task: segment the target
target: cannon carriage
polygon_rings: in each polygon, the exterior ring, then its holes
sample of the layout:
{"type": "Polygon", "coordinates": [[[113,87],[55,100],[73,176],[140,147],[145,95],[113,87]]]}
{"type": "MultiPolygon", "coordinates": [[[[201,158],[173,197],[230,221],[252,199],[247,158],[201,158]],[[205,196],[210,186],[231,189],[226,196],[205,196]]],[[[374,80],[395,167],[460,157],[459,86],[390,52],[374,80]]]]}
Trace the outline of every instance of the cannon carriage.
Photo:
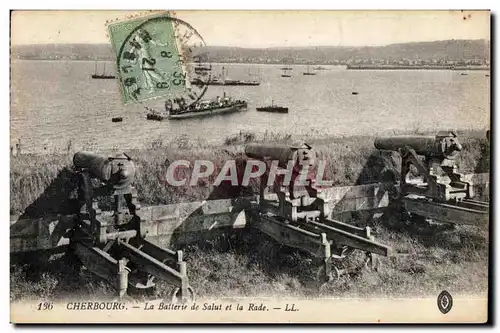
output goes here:
{"type": "Polygon", "coordinates": [[[488,203],[475,200],[474,185],[472,179],[458,170],[457,159],[463,148],[454,132],[440,132],[435,136],[406,136],[384,137],[377,138],[374,143],[376,148],[383,151],[397,152],[401,158],[400,182],[395,182],[394,206],[402,211],[404,215],[411,218],[415,217],[453,224],[468,224],[475,225],[486,222],[489,216],[489,207],[488,203]],[[414,173],[420,176],[412,179],[414,173]],[[415,167],[416,173],[412,171],[411,166],[415,167]]]}
{"type": "Polygon", "coordinates": [[[147,240],[147,230],[143,228],[143,220],[140,215],[140,206],[137,200],[137,191],[133,185],[135,173],[135,166],[131,158],[124,154],[120,154],[114,157],[106,158],[87,152],[79,152],[74,155],[73,164],[78,176],[78,210],[76,216],[76,223],[70,234],[69,251],[91,272],[106,280],[115,287],[120,297],[124,297],[130,287],[137,291],[150,293],[154,290],[157,278],[172,284],[171,301],[194,301],[194,292],[188,281],[186,263],[183,259],[183,252],[158,247],[147,240]],[[113,212],[102,212],[98,204],[98,197],[113,197],[113,212]]]}
{"type": "MultiPolygon", "coordinates": [[[[294,248],[310,253],[317,259],[317,278],[320,283],[330,282],[337,279],[343,274],[350,274],[352,270],[341,269],[335,265],[335,261],[341,261],[345,259],[356,250],[363,251],[366,255],[363,266],[378,269],[381,265],[376,255],[389,256],[393,253],[390,247],[376,242],[370,227],[359,227],[330,218],[329,205],[321,194],[322,188],[317,186],[316,177],[317,157],[315,152],[310,145],[305,144],[294,146],[258,144],[250,144],[245,147],[245,152],[248,157],[262,161],[266,163],[266,168],[260,179],[260,191],[258,199],[253,205],[251,212],[250,224],[282,244],[294,248]],[[276,199],[267,199],[266,192],[269,184],[276,196],[276,199]]],[[[359,271],[360,267],[356,267],[355,272],[359,271]]]]}

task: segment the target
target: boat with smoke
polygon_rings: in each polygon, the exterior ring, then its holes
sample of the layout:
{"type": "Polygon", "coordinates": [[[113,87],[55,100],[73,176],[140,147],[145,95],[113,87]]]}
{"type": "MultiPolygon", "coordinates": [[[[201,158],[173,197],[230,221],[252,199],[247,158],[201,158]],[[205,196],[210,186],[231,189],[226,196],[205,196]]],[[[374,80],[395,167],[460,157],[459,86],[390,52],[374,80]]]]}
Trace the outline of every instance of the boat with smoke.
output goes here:
{"type": "Polygon", "coordinates": [[[274,101],[272,101],[270,106],[257,107],[256,110],[262,112],[284,113],[288,113],[288,107],[284,107],[280,106],[274,104],[274,101]]]}
{"type": "Polygon", "coordinates": [[[190,105],[187,105],[183,98],[179,98],[172,100],[167,100],[165,103],[165,112],[161,113],[151,109],[148,109],[147,119],[160,121],[166,119],[174,120],[199,117],[203,117],[236,112],[247,110],[247,102],[243,100],[238,100],[228,97],[224,93],[223,97],[218,96],[214,99],[210,100],[203,100],[190,105]]]}

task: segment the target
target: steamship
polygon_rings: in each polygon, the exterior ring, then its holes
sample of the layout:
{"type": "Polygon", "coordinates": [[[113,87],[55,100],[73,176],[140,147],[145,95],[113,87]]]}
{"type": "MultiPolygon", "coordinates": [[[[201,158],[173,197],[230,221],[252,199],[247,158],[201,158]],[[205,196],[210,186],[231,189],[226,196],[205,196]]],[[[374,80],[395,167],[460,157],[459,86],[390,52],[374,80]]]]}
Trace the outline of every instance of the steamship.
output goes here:
{"type": "Polygon", "coordinates": [[[196,85],[203,85],[226,86],[259,86],[261,82],[253,80],[239,80],[229,79],[227,76],[228,70],[224,67],[222,67],[222,73],[220,77],[216,77],[210,78],[208,82],[204,82],[204,81],[198,78],[191,80],[191,84],[196,85]]]}
{"type": "Polygon", "coordinates": [[[236,100],[230,97],[227,97],[225,92],[222,98],[218,97],[212,100],[203,100],[191,105],[186,105],[183,99],[178,99],[172,102],[168,101],[165,104],[166,113],[168,113],[167,118],[173,120],[199,117],[203,117],[221,114],[225,114],[247,110],[247,102],[243,100],[236,100]],[[174,109],[174,102],[178,105],[178,107],[174,109]]]}
{"type": "Polygon", "coordinates": [[[270,106],[257,107],[256,110],[262,112],[284,113],[288,113],[288,107],[284,107],[280,106],[274,104],[274,101],[272,101],[270,106]]]}

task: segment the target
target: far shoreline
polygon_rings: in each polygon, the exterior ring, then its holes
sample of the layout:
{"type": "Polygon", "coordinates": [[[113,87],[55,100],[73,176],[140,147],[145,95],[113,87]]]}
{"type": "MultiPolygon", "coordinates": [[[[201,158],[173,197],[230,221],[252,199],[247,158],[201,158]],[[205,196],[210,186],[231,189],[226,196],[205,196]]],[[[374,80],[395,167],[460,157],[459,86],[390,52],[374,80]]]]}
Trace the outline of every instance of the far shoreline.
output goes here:
{"type": "MultiPolygon", "coordinates": [[[[215,62],[209,63],[215,65],[254,65],[277,66],[294,66],[298,67],[313,66],[329,66],[320,70],[338,69],[355,70],[439,70],[462,71],[491,71],[491,67],[479,66],[452,66],[448,65],[440,66],[428,66],[422,65],[410,66],[404,65],[400,66],[392,65],[356,65],[340,64],[318,63],[311,64],[303,63],[276,63],[254,62],[233,62],[230,61],[226,62],[215,62]]],[[[15,58],[10,61],[60,61],[83,62],[114,62],[110,59],[32,59],[15,58]]]]}

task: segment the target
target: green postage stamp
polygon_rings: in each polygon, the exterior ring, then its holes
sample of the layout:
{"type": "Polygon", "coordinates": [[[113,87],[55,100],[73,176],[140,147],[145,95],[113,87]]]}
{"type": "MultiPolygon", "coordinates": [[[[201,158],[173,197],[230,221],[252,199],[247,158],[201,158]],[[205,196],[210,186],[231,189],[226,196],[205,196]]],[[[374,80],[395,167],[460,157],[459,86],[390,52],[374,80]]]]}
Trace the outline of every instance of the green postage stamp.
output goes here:
{"type": "Polygon", "coordinates": [[[107,10],[11,10],[9,113],[10,154],[4,166],[10,169],[10,219],[3,229],[10,237],[9,267],[10,321],[16,324],[243,324],[452,323],[483,324],[491,321],[491,176],[491,13],[487,10],[348,10],[192,10],[139,12],[107,10]]]}
{"type": "Polygon", "coordinates": [[[139,102],[160,97],[172,96],[190,87],[189,81],[185,79],[187,74],[183,64],[182,48],[177,37],[175,20],[169,12],[136,18],[120,22],[113,23],[108,26],[109,33],[116,58],[117,73],[124,103],[139,102]]]}

